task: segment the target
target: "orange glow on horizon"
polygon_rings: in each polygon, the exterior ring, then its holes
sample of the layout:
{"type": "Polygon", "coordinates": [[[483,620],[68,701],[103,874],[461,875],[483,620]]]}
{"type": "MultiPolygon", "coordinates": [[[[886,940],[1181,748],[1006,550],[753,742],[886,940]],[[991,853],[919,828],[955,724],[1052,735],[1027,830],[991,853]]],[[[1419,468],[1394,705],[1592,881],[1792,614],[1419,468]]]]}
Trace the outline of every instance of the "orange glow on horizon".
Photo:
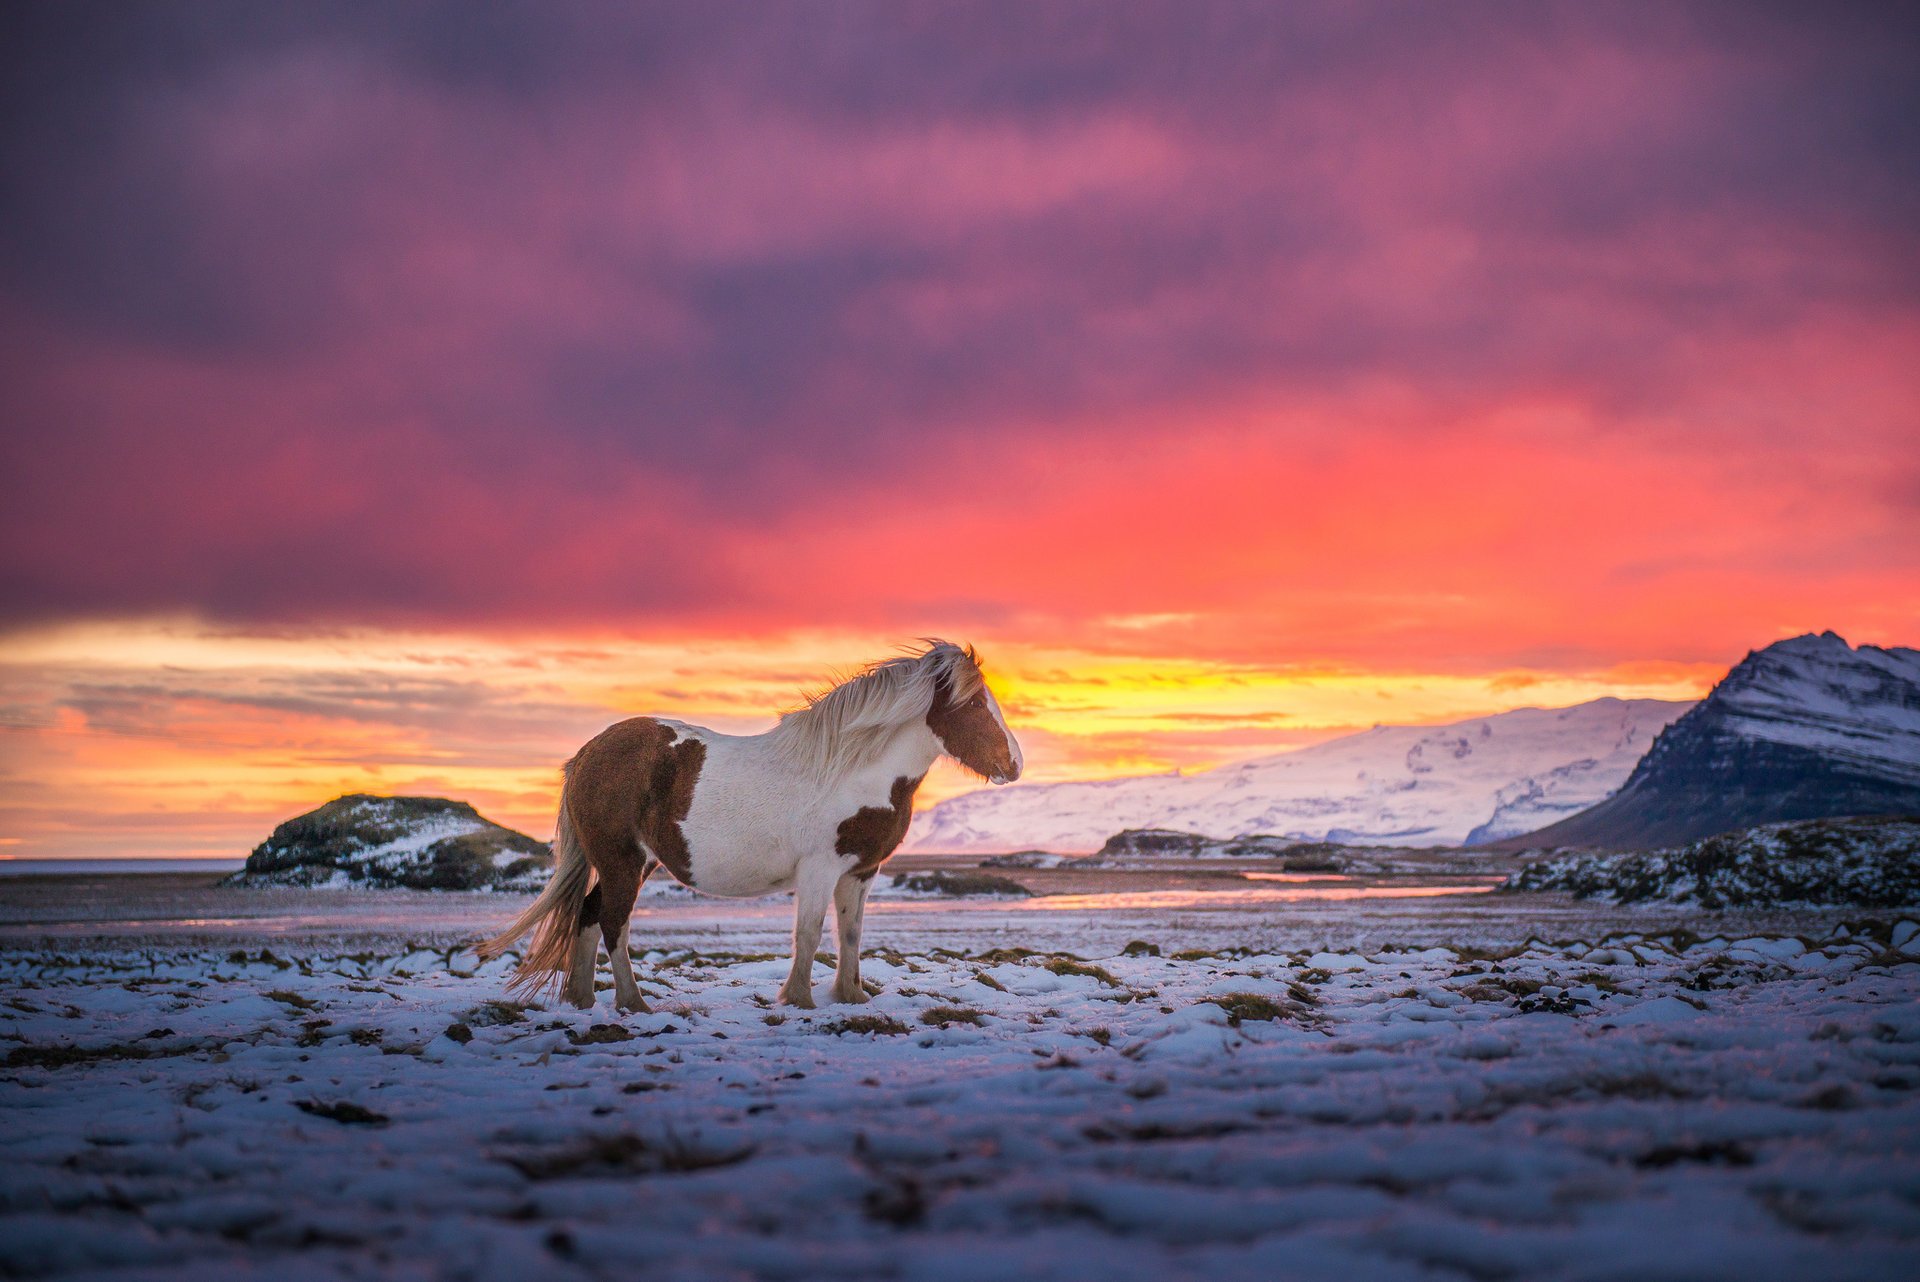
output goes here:
{"type": "MultiPolygon", "coordinates": [[[[624,716],[656,712],[735,733],[755,733],[833,674],[890,651],[887,638],[810,633],[771,638],[492,637],[368,632],[266,635],[176,620],[77,625],[17,635],[0,647],[0,684],[14,713],[0,734],[8,774],[0,804],[9,828],[0,859],[120,855],[240,856],[281,820],[345,792],[439,794],[470,800],[487,816],[542,837],[550,831],[560,762],[601,726],[624,716]]],[[[1582,674],[1511,670],[1486,675],[1362,669],[1333,663],[1274,666],[1042,646],[981,636],[976,639],[1026,752],[1032,781],[1198,769],[1312,743],[1382,722],[1440,722],[1522,706],[1555,706],[1600,696],[1697,698],[1723,670],[1716,664],[1634,665],[1582,674]]],[[[944,762],[924,787],[923,805],[982,785],[944,762]]]]}

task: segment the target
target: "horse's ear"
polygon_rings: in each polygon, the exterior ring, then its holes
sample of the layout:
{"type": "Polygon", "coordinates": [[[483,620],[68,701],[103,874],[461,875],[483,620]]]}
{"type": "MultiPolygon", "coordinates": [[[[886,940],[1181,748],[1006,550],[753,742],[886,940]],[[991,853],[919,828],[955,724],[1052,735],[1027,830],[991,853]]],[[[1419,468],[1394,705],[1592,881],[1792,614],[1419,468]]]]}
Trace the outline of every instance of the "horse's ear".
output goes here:
{"type": "Polygon", "coordinates": [[[942,665],[936,669],[934,680],[934,707],[941,707],[951,701],[955,684],[954,674],[950,666],[942,665]]]}

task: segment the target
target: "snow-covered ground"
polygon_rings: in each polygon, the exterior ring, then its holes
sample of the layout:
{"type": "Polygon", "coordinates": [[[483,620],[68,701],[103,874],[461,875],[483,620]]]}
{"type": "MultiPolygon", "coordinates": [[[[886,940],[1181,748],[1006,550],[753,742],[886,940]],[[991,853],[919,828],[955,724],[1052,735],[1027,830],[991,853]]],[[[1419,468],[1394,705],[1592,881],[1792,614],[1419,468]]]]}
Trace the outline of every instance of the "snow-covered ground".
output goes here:
{"type": "Polygon", "coordinates": [[[195,1278],[345,1276],[903,1278],[1767,1279],[1912,1277],[1920,1261],[1920,928],[1904,914],[1715,915],[1504,896],[1095,912],[1018,904],[879,903],[868,918],[870,1004],[799,1012],[766,1005],[784,972],[785,905],[652,901],[635,923],[653,1015],[502,1005],[501,973],[456,945],[514,910],[506,896],[418,896],[354,920],[336,910],[194,918],[168,910],[118,924],[70,920],[45,903],[5,928],[0,1011],[0,1272],[195,1278]]]}
{"type": "Polygon", "coordinates": [[[944,801],[915,817],[907,848],[922,851],[1094,850],[1121,828],[1166,828],[1225,838],[1260,833],[1302,840],[1413,846],[1472,844],[1524,833],[1589,807],[1621,786],[1660,731],[1691,707],[1688,703],[1608,698],[1562,709],[1523,709],[1443,726],[1382,726],[1317,745],[1189,775],[1167,775],[983,789],[944,801]]]}

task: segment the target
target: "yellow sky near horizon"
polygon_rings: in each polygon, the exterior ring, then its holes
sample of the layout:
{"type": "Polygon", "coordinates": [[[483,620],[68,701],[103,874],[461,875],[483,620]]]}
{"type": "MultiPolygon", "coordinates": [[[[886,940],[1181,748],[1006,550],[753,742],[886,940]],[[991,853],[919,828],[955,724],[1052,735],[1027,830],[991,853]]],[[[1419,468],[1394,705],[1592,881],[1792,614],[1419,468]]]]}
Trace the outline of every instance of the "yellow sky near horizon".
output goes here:
{"type": "MultiPolygon", "coordinates": [[[[118,856],[239,857],[278,822],[346,792],[437,794],[469,800],[490,817],[543,838],[550,832],[560,764],[591,733],[624,716],[655,712],[736,733],[758,733],[810,691],[891,650],[899,639],[851,633],[657,639],[596,635],[507,636],[362,630],[265,633],[177,619],[67,624],[0,638],[0,859],[118,856]]],[[[1512,670],[1490,673],[1372,671],[1339,665],[1230,662],[1152,655],[1147,621],[1139,653],[1046,646],[975,636],[1037,782],[1198,769],[1297,747],[1383,723],[1438,723],[1527,706],[1561,706],[1600,697],[1688,699],[1701,696],[1725,669],[1719,664],[1634,664],[1585,673],[1512,670]]],[[[981,785],[944,762],[923,788],[923,805],[981,785]]]]}

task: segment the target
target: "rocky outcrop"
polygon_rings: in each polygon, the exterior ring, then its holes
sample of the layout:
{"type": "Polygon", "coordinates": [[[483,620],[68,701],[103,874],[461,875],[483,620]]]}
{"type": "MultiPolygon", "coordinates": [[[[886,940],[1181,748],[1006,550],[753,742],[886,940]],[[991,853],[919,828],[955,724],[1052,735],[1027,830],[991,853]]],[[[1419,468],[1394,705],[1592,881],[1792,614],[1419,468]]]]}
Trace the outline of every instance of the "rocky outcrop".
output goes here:
{"type": "Polygon", "coordinates": [[[1555,891],[1625,903],[1644,901],[1694,902],[1708,908],[1813,905],[1903,907],[1920,904],[1920,818],[1856,818],[1769,825],[1725,833],[1669,849],[1627,853],[1565,855],[1528,866],[1508,879],[1504,891],[1555,891]]]}
{"type": "Polygon", "coordinates": [[[468,803],[433,797],[386,797],[353,793],[282,823],[249,855],[245,867],[222,884],[244,886],[403,888],[421,890],[539,890],[552,869],[548,845],[483,818],[468,803]]]}
{"type": "Polygon", "coordinates": [[[1257,859],[1281,861],[1285,870],[1304,872],[1338,872],[1345,867],[1341,857],[1355,853],[1352,848],[1325,842],[1301,842],[1290,838],[1263,834],[1229,839],[1215,839],[1200,834],[1162,829],[1129,829],[1111,836],[1099,851],[1081,861],[1084,867],[1123,867],[1144,862],[1189,859],[1257,859]]]}

